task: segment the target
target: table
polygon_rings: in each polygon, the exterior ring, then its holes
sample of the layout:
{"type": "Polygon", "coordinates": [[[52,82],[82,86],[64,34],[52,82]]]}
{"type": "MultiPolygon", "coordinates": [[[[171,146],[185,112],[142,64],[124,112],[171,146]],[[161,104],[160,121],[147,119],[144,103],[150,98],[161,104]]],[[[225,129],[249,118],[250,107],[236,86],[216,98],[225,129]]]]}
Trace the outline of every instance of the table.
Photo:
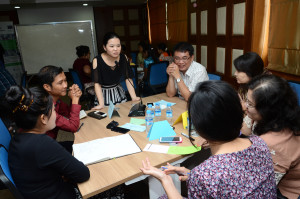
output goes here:
{"type": "MultiPolygon", "coordinates": [[[[147,157],[150,159],[152,166],[159,167],[169,162],[175,162],[187,156],[147,152],[141,152],[139,153],[130,155],[90,165],[88,167],[90,171],[90,179],[83,183],[79,183],[78,186],[83,198],[87,198],[107,190],[143,175],[140,169],[142,165],[141,161],[147,157]]],[[[81,120],[84,124],[81,128],[79,132],[75,133],[75,142],[76,144],[89,141],[96,139],[107,137],[120,135],[120,134],[107,129],[106,126],[110,121],[114,120],[118,122],[120,126],[130,122],[130,117],[127,116],[132,105],[132,101],[131,101],[114,106],[119,109],[118,111],[121,117],[113,117],[110,119],[107,117],[101,120],[88,117],[81,120]]],[[[187,103],[177,97],[170,98],[164,93],[148,97],[142,99],[144,104],[163,100],[176,103],[176,105],[172,106],[173,112],[173,119],[174,121],[179,117],[181,113],[187,110],[187,103]]],[[[149,141],[145,132],[141,132],[129,131],[129,133],[141,149],[143,150],[147,143],[159,144],[158,140],[149,141]]],[[[180,132],[188,133],[186,129],[183,129],[182,123],[175,124],[175,131],[180,137],[180,132]]],[[[182,137],[183,141],[179,146],[190,146],[191,144],[188,138],[182,137]]],[[[165,118],[165,108],[162,111],[162,118],[165,118]]],[[[107,113],[108,108],[106,106],[102,111],[107,113]]],[[[137,117],[142,119],[143,117],[137,117]]]]}

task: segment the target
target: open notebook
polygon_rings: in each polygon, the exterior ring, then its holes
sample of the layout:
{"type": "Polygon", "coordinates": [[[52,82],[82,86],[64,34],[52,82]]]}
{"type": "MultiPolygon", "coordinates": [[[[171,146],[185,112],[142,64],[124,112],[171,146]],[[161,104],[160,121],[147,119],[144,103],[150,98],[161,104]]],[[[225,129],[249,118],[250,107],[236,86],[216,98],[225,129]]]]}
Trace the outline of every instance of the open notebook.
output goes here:
{"type": "Polygon", "coordinates": [[[123,134],[125,135],[121,135],[112,137],[108,137],[94,140],[78,144],[74,144],[73,147],[74,157],[81,161],[86,165],[87,165],[107,160],[119,157],[136,153],[141,152],[141,150],[130,135],[131,134],[123,134]]]}

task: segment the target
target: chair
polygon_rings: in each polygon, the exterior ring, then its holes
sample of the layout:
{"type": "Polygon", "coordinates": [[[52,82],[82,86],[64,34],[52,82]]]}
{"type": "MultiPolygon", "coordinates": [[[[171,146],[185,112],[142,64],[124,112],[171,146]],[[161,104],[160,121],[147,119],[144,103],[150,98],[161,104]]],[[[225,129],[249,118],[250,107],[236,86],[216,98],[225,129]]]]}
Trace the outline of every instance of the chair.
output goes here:
{"type": "Polygon", "coordinates": [[[209,80],[221,80],[221,76],[214,74],[208,73],[209,80]]]}
{"type": "Polygon", "coordinates": [[[292,81],[288,81],[288,82],[297,95],[298,97],[298,103],[300,106],[300,82],[292,81]]]}
{"type": "MultiPolygon", "coordinates": [[[[135,66],[129,66],[132,68],[133,74],[133,79],[132,77],[134,87],[136,91],[137,96],[139,94],[139,90],[137,86],[137,67],[135,66]]],[[[120,84],[126,93],[127,97],[129,97],[130,96],[126,85],[125,78],[123,75],[120,81],[120,84]]]]}
{"type": "Polygon", "coordinates": [[[80,99],[80,102],[87,101],[87,107],[88,105],[87,109],[91,109],[93,105],[95,98],[96,97],[92,95],[86,92],[85,93],[84,85],[83,85],[79,75],[77,71],[73,69],[69,68],[69,71],[72,77],[73,81],[73,83],[78,85],[81,90],[83,94],[80,99]]]}
{"type": "Polygon", "coordinates": [[[1,119],[0,120],[0,144],[6,148],[8,150],[11,138],[11,136],[8,130],[1,119]]]}
{"type": "Polygon", "coordinates": [[[27,76],[27,71],[25,71],[22,75],[21,79],[21,83],[20,84],[23,88],[27,88],[27,84],[26,80],[27,76]]]}
{"type": "Polygon", "coordinates": [[[6,149],[3,145],[0,145],[0,178],[1,182],[5,185],[6,189],[7,187],[16,199],[23,199],[22,195],[20,193],[16,187],[11,175],[8,164],[8,153],[6,149]]]}
{"type": "Polygon", "coordinates": [[[150,64],[148,68],[147,77],[147,81],[148,85],[152,90],[154,93],[155,94],[165,92],[168,81],[168,76],[166,70],[169,64],[169,62],[167,61],[160,61],[162,62],[154,63],[150,64]]]}
{"type": "Polygon", "coordinates": [[[73,81],[73,83],[77,84],[81,90],[83,93],[84,91],[84,87],[81,80],[79,75],[77,71],[73,69],[69,68],[69,71],[72,77],[73,81]]]}
{"type": "Polygon", "coordinates": [[[137,54],[133,52],[131,53],[130,54],[132,60],[133,61],[131,62],[136,64],[137,54]]]}

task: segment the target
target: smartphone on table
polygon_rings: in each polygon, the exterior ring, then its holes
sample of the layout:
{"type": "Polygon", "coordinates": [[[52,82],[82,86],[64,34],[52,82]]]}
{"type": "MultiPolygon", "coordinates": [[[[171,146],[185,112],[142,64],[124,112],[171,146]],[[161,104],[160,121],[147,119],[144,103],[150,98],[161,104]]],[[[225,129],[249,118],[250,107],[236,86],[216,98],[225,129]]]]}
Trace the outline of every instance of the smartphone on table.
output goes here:
{"type": "Polygon", "coordinates": [[[160,137],[159,141],[162,143],[181,143],[182,141],[182,137],[160,137]]]}
{"type": "Polygon", "coordinates": [[[98,111],[91,111],[93,112],[89,112],[87,115],[94,118],[99,119],[99,120],[104,118],[108,115],[106,113],[98,111]]]}

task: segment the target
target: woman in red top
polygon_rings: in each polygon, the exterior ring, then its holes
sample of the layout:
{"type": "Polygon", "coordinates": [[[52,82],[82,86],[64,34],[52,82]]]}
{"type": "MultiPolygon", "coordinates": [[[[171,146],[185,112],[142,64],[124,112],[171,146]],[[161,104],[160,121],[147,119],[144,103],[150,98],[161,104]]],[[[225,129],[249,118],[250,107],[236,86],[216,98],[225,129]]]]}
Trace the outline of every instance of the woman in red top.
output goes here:
{"type": "Polygon", "coordinates": [[[85,90],[90,94],[93,95],[95,95],[94,88],[94,84],[91,79],[91,70],[92,66],[90,60],[90,50],[88,46],[81,45],[77,47],[76,48],[76,53],[78,57],[74,62],[73,65],[73,69],[77,71],[79,74],[81,80],[84,85],[85,90]]]}

